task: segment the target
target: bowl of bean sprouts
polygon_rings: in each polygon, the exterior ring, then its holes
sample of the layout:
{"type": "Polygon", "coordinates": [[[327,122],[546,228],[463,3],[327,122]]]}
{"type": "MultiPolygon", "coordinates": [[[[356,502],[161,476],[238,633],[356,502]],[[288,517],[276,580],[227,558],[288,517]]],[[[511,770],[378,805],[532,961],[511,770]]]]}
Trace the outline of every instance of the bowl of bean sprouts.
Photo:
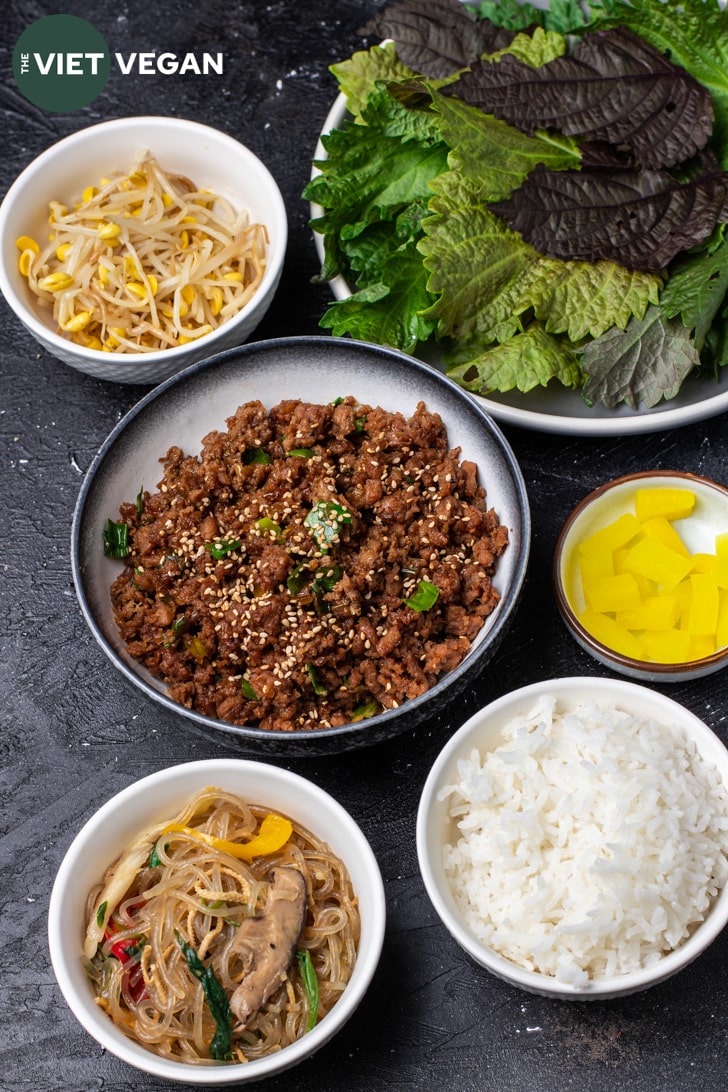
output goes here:
{"type": "Polygon", "coordinates": [[[114,120],[85,128],[52,145],[27,166],[11,186],[0,206],[0,290],[19,320],[47,352],[81,372],[113,382],[155,385],[202,358],[247,341],[267,311],[279,283],[288,238],[284,201],[275,180],[260,159],[232,136],[208,126],[179,118],[137,117],[114,120]]]}

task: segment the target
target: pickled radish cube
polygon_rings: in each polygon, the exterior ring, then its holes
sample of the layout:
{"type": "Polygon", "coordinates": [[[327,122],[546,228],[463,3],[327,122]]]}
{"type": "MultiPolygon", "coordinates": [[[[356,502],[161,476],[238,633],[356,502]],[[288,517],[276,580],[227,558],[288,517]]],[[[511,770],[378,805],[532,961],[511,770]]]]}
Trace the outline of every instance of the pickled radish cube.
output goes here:
{"type": "Polygon", "coordinates": [[[692,636],[690,641],[689,660],[697,660],[705,658],[712,655],[716,650],[716,642],[713,636],[704,635],[702,636],[692,636]]]}
{"type": "Polygon", "coordinates": [[[613,576],[596,579],[584,585],[584,593],[587,605],[595,611],[603,613],[620,611],[637,608],[641,602],[641,597],[636,581],[631,573],[624,573],[613,576]]]}
{"type": "Polygon", "coordinates": [[[606,647],[614,651],[634,659],[642,659],[644,655],[644,650],[641,642],[630,632],[609,616],[595,611],[588,607],[578,616],[579,620],[588,633],[606,647]]]}
{"type": "Polygon", "coordinates": [[[728,532],[724,532],[716,535],[715,542],[715,549],[718,557],[728,560],[728,532]]]}
{"type": "Polygon", "coordinates": [[[686,631],[676,629],[665,632],[644,632],[641,639],[648,659],[660,663],[681,663],[687,661],[690,657],[690,636],[686,631]]]}
{"type": "Polygon", "coordinates": [[[637,488],[635,495],[635,510],[637,519],[642,522],[660,516],[670,520],[685,518],[691,514],[694,508],[696,499],[695,495],[691,490],[674,487],[637,488]]]}
{"type": "Polygon", "coordinates": [[[645,598],[637,608],[616,613],[616,621],[629,630],[647,630],[662,631],[674,628],[677,620],[677,609],[675,597],[665,595],[645,598]]]}
{"type": "Polygon", "coordinates": [[[643,538],[632,546],[624,562],[626,571],[644,576],[668,588],[673,588],[688,575],[691,568],[690,559],[679,554],[655,539],[643,538]]]}
{"type": "Polygon", "coordinates": [[[641,531],[640,523],[632,513],[626,513],[591,535],[580,543],[578,548],[580,557],[589,554],[599,554],[606,551],[611,552],[626,544],[641,531]]]}
{"type": "Polygon", "coordinates": [[[716,644],[717,648],[722,648],[728,646],[728,590],[719,590],[719,611],[716,632],[716,644]]]}
{"type": "Polygon", "coordinates": [[[715,636],[718,620],[719,601],[718,588],[712,571],[706,573],[693,573],[690,577],[690,581],[692,592],[690,605],[687,616],[687,631],[692,636],[715,636]]]}
{"type": "Polygon", "coordinates": [[[579,568],[583,584],[597,579],[615,575],[613,555],[609,550],[600,552],[589,552],[579,557],[579,568]]]}
{"type": "Polygon", "coordinates": [[[642,530],[647,537],[655,539],[676,552],[684,556],[689,556],[689,552],[682,539],[669,520],[663,516],[657,516],[643,521],[642,530]]]}
{"type": "Polygon", "coordinates": [[[707,572],[715,569],[718,559],[715,554],[701,553],[691,554],[692,572],[707,572]]]}
{"type": "Polygon", "coordinates": [[[728,557],[719,556],[716,560],[716,563],[712,570],[718,587],[722,589],[728,589],[728,557]]]}
{"type": "Polygon", "coordinates": [[[692,599],[692,586],[688,577],[672,590],[670,594],[674,597],[676,614],[676,626],[682,629],[686,629],[687,622],[687,618],[692,599]]]}

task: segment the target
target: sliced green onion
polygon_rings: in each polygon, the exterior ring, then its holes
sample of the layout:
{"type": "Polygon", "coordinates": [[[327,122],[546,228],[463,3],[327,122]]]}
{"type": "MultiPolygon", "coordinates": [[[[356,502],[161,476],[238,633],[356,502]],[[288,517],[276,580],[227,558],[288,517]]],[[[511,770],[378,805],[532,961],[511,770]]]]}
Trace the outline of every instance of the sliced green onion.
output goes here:
{"type": "Polygon", "coordinates": [[[319,680],[314,665],[309,663],[306,667],[314,692],[318,696],[325,696],[328,692],[326,688],[319,680]]]}
{"type": "Polygon", "coordinates": [[[437,586],[425,580],[420,580],[414,593],[410,598],[406,598],[402,601],[412,609],[418,612],[429,610],[435,603],[439,596],[439,590],[437,586]]]}
{"type": "Polygon", "coordinates": [[[189,628],[189,621],[184,613],[182,615],[175,619],[172,625],[172,632],[175,637],[178,637],[184,633],[189,628]]]}
{"type": "Polygon", "coordinates": [[[315,1025],[318,1019],[319,987],[318,981],[309,950],[298,950],[296,955],[307,1004],[308,1012],[308,1018],[306,1028],[306,1032],[310,1031],[315,1025]]]}
{"type": "Polygon", "coordinates": [[[374,699],[368,702],[359,705],[352,711],[352,722],[356,722],[370,717],[376,714],[379,708],[379,703],[374,699]]]}
{"type": "Polygon", "coordinates": [[[143,489],[142,485],[136,497],[136,507],[138,515],[142,516],[144,504],[143,489]]]}
{"type": "Polygon", "coordinates": [[[305,571],[305,562],[302,561],[293,568],[286,581],[289,593],[294,596],[299,594],[307,584],[308,580],[308,575],[305,571]]]}
{"type": "Polygon", "coordinates": [[[289,450],[288,455],[289,457],[310,458],[315,455],[315,451],[310,448],[297,448],[289,450]]]}
{"type": "Polygon", "coordinates": [[[273,531],[277,539],[282,535],[282,529],[280,525],[271,518],[266,516],[261,518],[256,521],[256,528],[262,532],[273,531]]]}
{"type": "Polygon", "coordinates": [[[205,544],[205,549],[209,551],[212,556],[215,560],[223,560],[229,553],[233,552],[240,547],[241,543],[237,540],[217,540],[214,542],[205,544]]]}
{"type": "Polygon", "coordinates": [[[104,555],[108,557],[119,558],[126,557],[130,552],[128,544],[128,525],[124,522],[117,523],[108,518],[102,534],[104,555]]]}
{"type": "Polygon", "coordinates": [[[258,696],[250,682],[245,677],[241,681],[241,694],[248,700],[255,701],[259,700],[258,696]]]}
{"type": "Polygon", "coordinates": [[[210,1011],[216,1023],[216,1030],[209,1048],[211,1058],[220,1061],[232,1061],[232,1021],[227,994],[217,978],[211,965],[205,968],[194,948],[183,940],[179,933],[175,929],[175,936],[184,956],[191,974],[200,982],[210,1011]]]}
{"type": "MultiPolygon", "coordinates": [[[[161,866],[162,862],[158,854],[157,846],[158,842],[155,843],[150,854],[147,867],[151,868],[161,866]]],[[[169,842],[164,847],[166,852],[168,848],[169,842]]]]}
{"type": "Polygon", "coordinates": [[[261,448],[253,447],[247,449],[244,453],[242,462],[246,465],[265,465],[269,464],[271,460],[269,455],[261,448]]]}
{"type": "Polygon", "coordinates": [[[99,906],[97,911],[96,918],[97,924],[99,927],[103,926],[107,908],[109,902],[105,901],[99,906]]]}

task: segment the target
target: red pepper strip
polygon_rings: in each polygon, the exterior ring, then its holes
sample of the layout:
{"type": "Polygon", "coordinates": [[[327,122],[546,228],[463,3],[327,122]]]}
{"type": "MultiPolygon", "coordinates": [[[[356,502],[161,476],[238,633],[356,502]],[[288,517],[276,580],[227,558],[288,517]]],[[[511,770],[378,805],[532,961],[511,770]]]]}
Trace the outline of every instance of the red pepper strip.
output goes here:
{"type": "MultiPolygon", "coordinates": [[[[129,950],[137,946],[142,939],[141,935],[128,937],[111,944],[110,953],[124,965],[129,964],[124,971],[122,988],[127,990],[132,1000],[136,1003],[146,995],[146,989],[139,961],[129,954],[129,950]]],[[[104,932],[104,938],[108,941],[113,935],[119,931],[111,921],[104,932]]]]}

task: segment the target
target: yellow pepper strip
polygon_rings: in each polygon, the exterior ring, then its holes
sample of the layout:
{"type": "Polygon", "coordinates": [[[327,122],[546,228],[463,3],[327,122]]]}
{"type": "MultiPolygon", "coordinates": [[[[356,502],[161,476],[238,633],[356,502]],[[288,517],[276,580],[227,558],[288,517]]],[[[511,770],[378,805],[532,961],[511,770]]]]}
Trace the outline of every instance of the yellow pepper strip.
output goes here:
{"type": "Polygon", "coordinates": [[[213,848],[243,860],[251,860],[256,857],[269,855],[276,852],[283,847],[292,834],[292,825],[289,820],[277,815],[269,814],[262,821],[257,834],[247,843],[234,842],[214,837],[196,829],[173,823],[166,826],[160,836],[175,832],[181,833],[204,842],[213,848]]]}

